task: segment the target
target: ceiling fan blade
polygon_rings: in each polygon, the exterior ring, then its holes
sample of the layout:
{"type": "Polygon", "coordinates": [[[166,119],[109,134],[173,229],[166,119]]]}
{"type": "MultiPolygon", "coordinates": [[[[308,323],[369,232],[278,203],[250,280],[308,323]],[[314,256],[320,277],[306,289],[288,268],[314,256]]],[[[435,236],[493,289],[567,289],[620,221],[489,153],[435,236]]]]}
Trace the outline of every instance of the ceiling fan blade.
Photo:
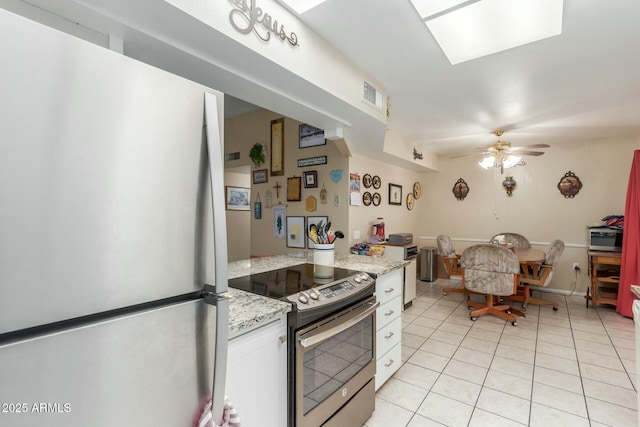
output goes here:
{"type": "Polygon", "coordinates": [[[518,151],[517,153],[518,155],[522,155],[539,156],[545,154],[544,152],[536,151],[518,151]]]}
{"type": "Polygon", "coordinates": [[[450,158],[456,158],[470,156],[478,156],[482,155],[493,154],[493,152],[491,151],[483,151],[485,152],[468,153],[457,155],[447,157],[450,158]]]}
{"type": "Polygon", "coordinates": [[[529,144],[531,145],[526,145],[514,146],[510,147],[510,150],[518,150],[536,148],[548,148],[551,146],[547,144],[529,144]]]}

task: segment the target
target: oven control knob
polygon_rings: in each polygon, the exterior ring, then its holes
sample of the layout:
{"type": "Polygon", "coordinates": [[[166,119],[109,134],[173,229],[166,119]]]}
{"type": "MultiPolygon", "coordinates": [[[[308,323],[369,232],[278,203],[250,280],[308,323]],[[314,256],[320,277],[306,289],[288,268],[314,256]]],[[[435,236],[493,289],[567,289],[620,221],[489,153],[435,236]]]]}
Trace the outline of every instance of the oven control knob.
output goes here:
{"type": "Polygon", "coordinates": [[[308,304],[309,300],[309,296],[304,292],[301,292],[299,296],[298,295],[298,299],[301,303],[305,304],[308,304]]]}
{"type": "Polygon", "coordinates": [[[362,281],[362,277],[361,279],[360,275],[355,275],[353,279],[357,284],[360,284],[362,281]]]}
{"type": "Polygon", "coordinates": [[[318,300],[320,296],[320,293],[315,289],[311,289],[309,292],[309,297],[314,300],[318,300]]]}
{"type": "Polygon", "coordinates": [[[370,280],[370,276],[366,273],[361,273],[361,276],[364,281],[368,281],[370,280]]]}

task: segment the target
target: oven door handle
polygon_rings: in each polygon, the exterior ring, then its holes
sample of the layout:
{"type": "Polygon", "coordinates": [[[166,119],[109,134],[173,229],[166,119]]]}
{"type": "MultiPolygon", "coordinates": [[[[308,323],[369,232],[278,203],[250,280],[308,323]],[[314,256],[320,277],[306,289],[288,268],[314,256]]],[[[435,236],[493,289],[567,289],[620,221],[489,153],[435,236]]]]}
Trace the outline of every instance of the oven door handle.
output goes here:
{"type": "Polygon", "coordinates": [[[379,306],[381,302],[376,302],[360,314],[339,324],[331,329],[313,334],[305,338],[300,339],[299,343],[302,347],[307,348],[322,342],[334,336],[355,325],[367,317],[374,313],[379,306]]]}

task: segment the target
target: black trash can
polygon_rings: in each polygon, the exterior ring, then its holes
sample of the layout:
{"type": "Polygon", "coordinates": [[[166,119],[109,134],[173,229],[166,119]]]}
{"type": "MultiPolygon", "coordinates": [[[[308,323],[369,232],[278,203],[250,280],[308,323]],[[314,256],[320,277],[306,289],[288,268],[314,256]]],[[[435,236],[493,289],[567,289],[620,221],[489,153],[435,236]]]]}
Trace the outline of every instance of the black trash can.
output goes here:
{"type": "Polygon", "coordinates": [[[436,259],[436,248],[430,247],[425,247],[420,249],[420,280],[427,281],[431,282],[436,280],[436,267],[435,263],[436,259]]]}

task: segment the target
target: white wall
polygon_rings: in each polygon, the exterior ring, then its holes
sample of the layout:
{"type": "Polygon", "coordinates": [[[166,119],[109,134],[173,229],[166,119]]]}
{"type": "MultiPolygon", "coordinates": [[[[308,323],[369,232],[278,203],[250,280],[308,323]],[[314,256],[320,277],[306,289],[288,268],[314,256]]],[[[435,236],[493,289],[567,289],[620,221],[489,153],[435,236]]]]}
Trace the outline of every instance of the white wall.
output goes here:
{"type": "Polygon", "coordinates": [[[507,174],[501,175],[492,170],[484,170],[477,165],[478,158],[467,157],[441,160],[441,172],[426,175],[423,187],[425,200],[419,206],[421,220],[418,235],[426,237],[418,242],[424,246],[436,246],[433,237],[445,233],[452,237],[459,253],[466,247],[479,241],[485,241],[499,232],[508,231],[523,234],[539,248],[546,251],[550,240],[562,239],[567,245],[552,282],[552,288],[571,290],[575,277],[572,267],[572,262],[579,262],[583,273],[578,280],[578,290],[583,294],[588,282],[587,273],[586,226],[599,222],[602,217],[611,214],[624,214],[626,191],[633,151],[638,147],[637,134],[630,137],[552,146],[540,157],[524,156],[527,166],[506,170],[518,182],[512,197],[508,197],[501,184],[507,174]],[[573,171],[581,180],[584,188],[572,199],[563,198],[556,185],[567,171],[573,171]],[[463,177],[471,189],[465,201],[456,200],[451,191],[456,180],[463,177]],[[498,218],[493,215],[497,210],[498,218]]]}

